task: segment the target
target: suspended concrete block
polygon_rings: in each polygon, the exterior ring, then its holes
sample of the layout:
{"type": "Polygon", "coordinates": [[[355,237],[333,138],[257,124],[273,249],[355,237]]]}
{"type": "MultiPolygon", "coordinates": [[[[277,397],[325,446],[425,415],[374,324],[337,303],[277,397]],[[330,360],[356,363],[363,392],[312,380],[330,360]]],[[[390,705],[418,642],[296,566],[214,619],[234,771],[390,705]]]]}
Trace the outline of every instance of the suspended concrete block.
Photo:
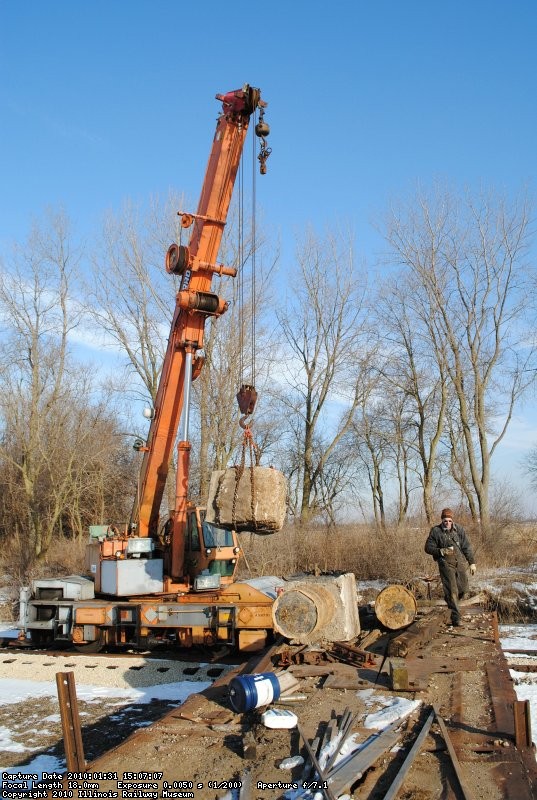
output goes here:
{"type": "Polygon", "coordinates": [[[349,641],[355,638],[360,632],[355,576],[351,572],[337,577],[325,576],[288,582],[273,604],[272,615],[275,629],[287,638],[302,644],[310,644],[321,641],[349,641]]]}
{"type": "Polygon", "coordinates": [[[275,533],[282,528],[285,520],[287,505],[287,482],[282,473],[271,467],[252,466],[241,470],[235,467],[213,472],[211,476],[207,505],[206,520],[211,523],[238,531],[250,531],[262,534],[275,533]]]}

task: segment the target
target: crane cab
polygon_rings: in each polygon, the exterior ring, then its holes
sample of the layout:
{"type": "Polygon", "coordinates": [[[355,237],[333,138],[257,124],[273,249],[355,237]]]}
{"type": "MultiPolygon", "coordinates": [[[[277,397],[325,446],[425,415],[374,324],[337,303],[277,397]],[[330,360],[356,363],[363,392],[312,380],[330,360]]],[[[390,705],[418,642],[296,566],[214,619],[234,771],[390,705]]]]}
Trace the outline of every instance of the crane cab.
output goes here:
{"type": "Polygon", "coordinates": [[[194,591],[201,591],[209,589],[215,589],[229,585],[234,582],[238,566],[240,548],[236,532],[205,521],[206,509],[201,507],[193,507],[187,511],[187,529],[185,547],[185,569],[191,580],[194,591]]]}

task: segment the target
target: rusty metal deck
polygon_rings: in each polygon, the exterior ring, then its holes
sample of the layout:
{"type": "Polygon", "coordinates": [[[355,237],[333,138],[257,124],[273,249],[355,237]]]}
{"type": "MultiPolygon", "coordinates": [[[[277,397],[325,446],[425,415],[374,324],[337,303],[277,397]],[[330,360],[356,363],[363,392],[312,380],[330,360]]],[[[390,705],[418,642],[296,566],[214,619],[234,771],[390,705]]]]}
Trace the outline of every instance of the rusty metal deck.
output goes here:
{"type": "MultiPolygon", "coordinates": [[[[437,706],[455,759],[454,763],[434,724],[420,748],[420,755],[410,767],[407,763],[401,796],[426,798],[438,796],[461,798],[460,780],[462,776],[467,797],[515,800],[531,800],[537,796],[537,764],[533,747],[525,746],[515,723],[516,697],[507,662],[499,645],[495,615],[478,607],[469,608],[462,628],[450,629],[445,623],[445,611],[437,610],[415,622],[415,629],[406,629],[400,643],[392,633],[374,643],[380,666],[383,654],[406,652],[407,665],[419,688],[405,692],[405,696],[423,700],[423,710],[437,706]],[[459,764],[460,776],[452,767],[459,764]]],[[[225,795],[226,782],[247,773],[253,797],[281,798],[285,790],[269,788],[257,792],[258,780],[269,785],[294,780],[295,773],[283,773],[277,769],[277,761],[305,748],[299,743],[296,731],[274,731],[261,727],[257,711],[234,715],[229,705],[227,684],[238,673],[269,671],[275,660],[273,652],[226,675],[206,691],[189,697],[185,703],[152,725],[135,733],[124,743],[87,766],[88,773],[105,773],[141,770],[160,771],[169,783],[196,777],[192,791],[196,800],[211,800],[225,795]],[[245,737],[255,744],[247,751],[256,754],[256,759],[246,758],[245,737]]],[[[343,704],[358,718],[360,691],[354,691],[366,684],[384,695],[389,695],[387,658],[378,672],[368,665],[366,680],[360,667],[320,665],[305,666],[294,669],[294,675],[303,681],[308,700],[293,706],[305,736],[311,741],[320,736],[330,722],[329,709],[333,707],[332,720],[343,704]],[[354,668],[355,683],[350,674],[354,668]]],[[[421,729],[425,720],[422,713],[403,723],[402,750],[388,754],[353,785],[353,798],[379,800],[387,794],[421,729]]],[[[102,781],[102,790],[114,790],[117,780],[102,781]]]]}

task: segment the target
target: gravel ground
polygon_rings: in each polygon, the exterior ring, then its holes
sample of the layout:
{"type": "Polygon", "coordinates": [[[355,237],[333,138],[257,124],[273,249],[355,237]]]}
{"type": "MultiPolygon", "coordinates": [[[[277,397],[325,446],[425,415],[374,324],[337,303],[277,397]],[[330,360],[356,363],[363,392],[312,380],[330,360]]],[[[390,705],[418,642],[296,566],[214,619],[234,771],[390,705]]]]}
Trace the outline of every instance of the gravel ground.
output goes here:
{"type": "Polygon", "coordinates": [[[55,684],[57,672],[74,672],[79,714],[82,726],[85,757],[89,762],[122,742],[135,730],[150,725],[182,702],[185,696],[184,682],[192,682],[192,693],[205,687],[231,667],[220,664],[201,664],[185,661],[138,657],[16,653],[2,652],[0,656],[0,679],[14,680],[12,702],[0,705],[0,766],[8,768],[28,763],[39,753],[64,760],[63,738],[58,700],[54,690],[46,689],[46,685],[55,684]],[[28,681],[43,688],[44,696],[33,697],[15,702],[18,683],[28,681]],[[162,694],[168,683],[171,687],[166,699],[151,698],[151,687],[159,687],[157,694],[162,694]],[[142,702],[133,696],[133,691],[138,694],[146,689],[142,702]],[[175,688],[178,684],[183,684],[181,693],[175,688]]]}
{"type": "Polygon", "coordinates": [[[45,681],[55,681],[56,672],[73,672],[76,684],[126,688],[136,688],[182,681],[210,681],[219,676],[227,667],[223,665],[207,664],[197,664],[191,662],[139,657],[124,657],[72,655],[26,654],[5,653],[0,655],[0,678],[16,678],[22,680],[45,681]]]}

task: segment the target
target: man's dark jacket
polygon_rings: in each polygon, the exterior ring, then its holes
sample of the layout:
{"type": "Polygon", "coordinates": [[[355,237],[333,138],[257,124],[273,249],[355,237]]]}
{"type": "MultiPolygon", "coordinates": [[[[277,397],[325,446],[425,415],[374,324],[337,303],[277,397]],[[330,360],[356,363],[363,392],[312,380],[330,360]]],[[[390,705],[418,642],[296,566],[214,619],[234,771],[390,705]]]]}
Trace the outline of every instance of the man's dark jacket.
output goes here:
{"type": "MultiPolygon", "coordinates": [[[[444,530],[441,525],[434,526],[431,530],[425,544],[425,552],[430,555],[437,561],[442,558],[440,550],[452,546],[456,547],[463,553],[469,565],[475,563],[473,551],[465,531],[462,526],[453,523],[451,530],[444,530]]],[[[454,557],[448,557],[449,560],[454,557]]]]}

